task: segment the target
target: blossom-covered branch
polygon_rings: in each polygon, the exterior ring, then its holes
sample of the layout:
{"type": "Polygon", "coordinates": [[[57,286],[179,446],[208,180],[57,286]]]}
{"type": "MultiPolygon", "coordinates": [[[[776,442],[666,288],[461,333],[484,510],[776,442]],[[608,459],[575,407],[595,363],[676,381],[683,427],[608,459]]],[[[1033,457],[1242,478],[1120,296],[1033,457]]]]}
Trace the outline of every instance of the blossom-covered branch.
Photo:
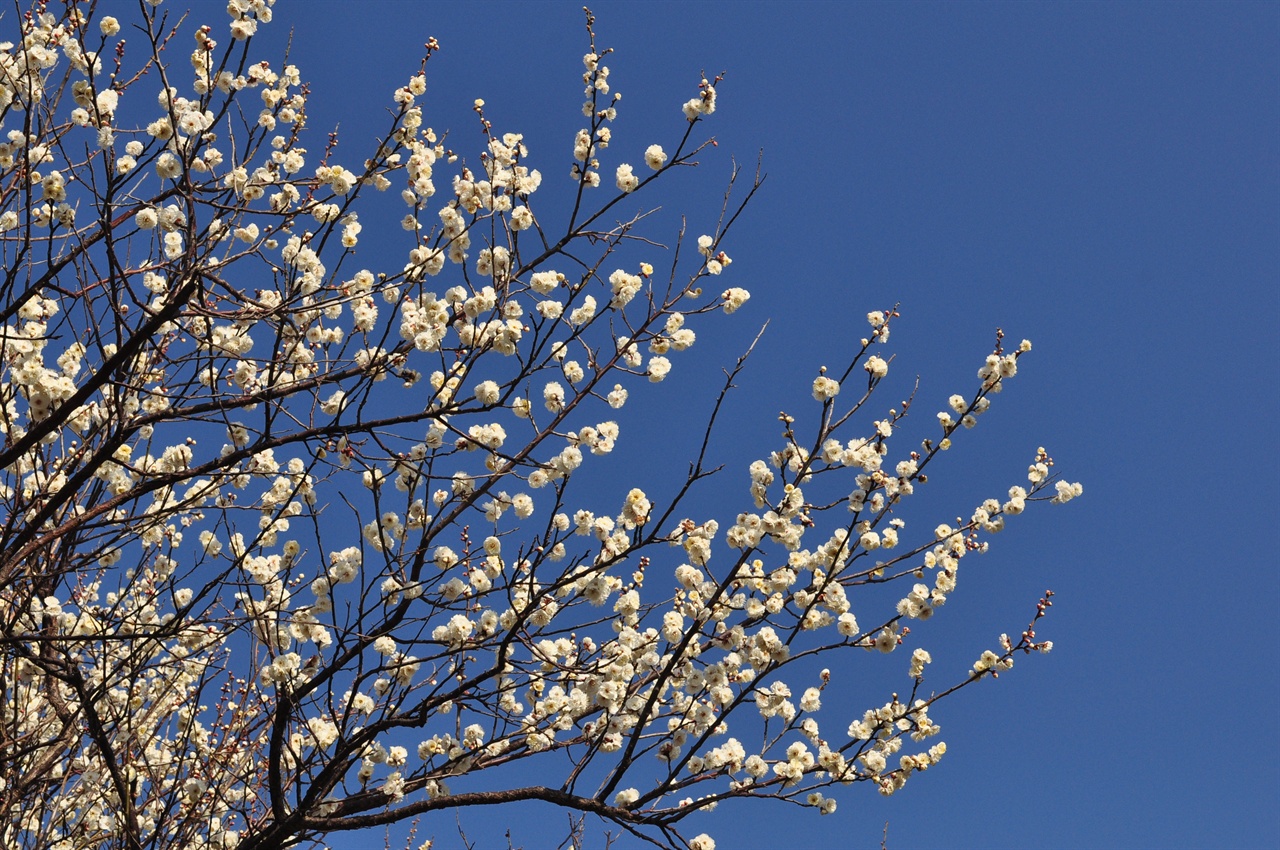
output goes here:
{"type": "Polygon", "coordinates": [[[0,243],[6,273],[0,319],[0,789],[5,847],[274,848],[467,807],[536,800],[590,815],[659,844],[709,850],[713,838],[679,831],[722,800],[755,797],[835,811],[834,786],[867,782],[889,795],[946,752],[930,712],[939,699],[1011,667],[1015,653],[1050,648],[1030,627],[933,692],[923,688],[929,652],[912,646],[907,700],[891,693],[853,714],[822,706],[835,658],[894,652],[956,591],[959,563],[1035,501],[1065,502],[1080,494],[1040,448],[1023,483],[965,509],[969,519],[907,524],[909,498],[1017,373],[1030,342],[1006,351],[1001,333],[969,390],[949,397],[936,436],[906,447],[901,425],[921,396],[883,407],[895,308],[869,312],[867,336],[833,368],[799,376],[814,406],[780,416],[782,435],[743,470],[719,471],[708,458],[723,402],[741,378],[746,354],[726,374],[684,476],[655,493],[625,481],[622,498],[595,496],[589,483],[622,438],[630,394],[663,382],[697,342],[699,330],[749,301],[731,256],[736,224],[764,178],[735,169],[718,219],[664,235],[649,199],[705,153],[721,78],[700,78],[651,139],[614,139],[619,103],[589,12],[582,127],[566,131],[563,150],[537,150],[475,100],[482,149],[456,152],[423,120],[428,68],[441,46],[428,40],[420,67],[386,92],[389,119],[379,143],[355,160],[308,127],[304,70],[258,55],[253,38],[274,16],[270,0],[231,0],[229,24],[207,25],[147,0],[127,22],[103,15],[99,3],[36,4],[0,50],[0,243]],[[365,223],[385,217],[388,199],[401,204],[398,254],[359,252],[365,223]],[[896,582],[909,588],[880,611],[862,589],[896,582]],[[719,519],[697,501],[711,485],[738,508],[719,519]],[[543,193],[566,192],[568,214],[543,217],[543,193]]]}

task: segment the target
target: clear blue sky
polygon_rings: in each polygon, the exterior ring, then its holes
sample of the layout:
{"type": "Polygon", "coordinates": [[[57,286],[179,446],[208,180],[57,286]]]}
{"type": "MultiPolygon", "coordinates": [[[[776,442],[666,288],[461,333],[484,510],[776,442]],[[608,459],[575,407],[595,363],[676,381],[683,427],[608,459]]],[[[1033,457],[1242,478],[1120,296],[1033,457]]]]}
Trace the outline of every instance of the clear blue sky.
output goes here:
{"type": "MultiPolygon", "coordinates": [[[[997,326],[1036,343],[1017,380],[936,477],[936,523],[1017,482],[1036,447],[1044,444],[1086,498],[1020,518],[983,559],[969,561],[957,595],[919,635],[941,668],[960,674],[1001,631],[1017,631],[1045,587],[1058,593],[1042,632],[1057,648],[938,707],[949,755],[890,801],[858,785],[830,818],[787,806],[723,809],[698,823],[729,847],[877,847],[886,820],[890,847],[1275,847],[1280,840],[1277,647],[1275,530],[1280,519],[1276,438],[1280,277],[1280,7],[1273,3],[986,4],[704,3],[595,3],[615,89],[624,94],[614,143],[635,161],[648,143],[673,140],[699,71],[728,72],[709,129],[720,145],[663,203],[671,213],[712,214],[732,155],[750,164],[762,148],[769,181],[730,244],[732,281],[754,292],[744,312],[705,331],[663,391],[696,400],[766,318],[772,321],[731,410],[734,429],[720,449],[735,500],[745,481],[744,463],[774,446],[778,409],[801,409],[817,365],[835,362],[864,331],[866,311],[902,303],[894,338],[895,375],[921,375],[924,418],[952,392],[966,391],[997,326]]],[[[428,68],[427,120],[461,151],[479,151],[470,102],[481,96],[497,129],[524,132],[549,196],[567,177],[585,44],[579,4],[281,3],[262,40],[278,44],[293,27],[293,58],[312,87],[311,127],[324,132],[340,122],[346,150],[362,159],[393,89],[415,71],[422,42],[434,34],[444,47],[428,68]]],[[[679,470],[696,447],[679,442],[679,422],[706,414],[693,400],[685,410],[654,413],[614,459],[621,477],[679,470]]],[[[564,817],[545,808],[463,813],[463,826],[486,847],[508,825],[518,845],[545,847],[564,817]]],[[[442,847],[458,840],[451,820],[419,826],[442,847]]],[[[850,712],[883,702],[883,689],[851,695],[850,712]]],[[[713,488],[705,494],[708,516],[723,502],[713,488]]]]}

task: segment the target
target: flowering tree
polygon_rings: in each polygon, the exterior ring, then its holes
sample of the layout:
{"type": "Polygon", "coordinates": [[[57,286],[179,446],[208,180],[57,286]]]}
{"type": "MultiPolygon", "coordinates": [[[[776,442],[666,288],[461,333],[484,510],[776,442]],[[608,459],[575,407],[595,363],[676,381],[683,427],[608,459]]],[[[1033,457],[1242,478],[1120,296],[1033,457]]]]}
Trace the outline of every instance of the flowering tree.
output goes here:
{"type": "MultiPolygon", "coordinates": [[[[730,232],[761,180],[731,181],[720,218],[666,252],[642,215],[618,218],[626,198],[650,193],[704,151],[703,122],[716,111],[717,79],[702,79],[666,133],[631,164],[605,165],[618,101],[588,16],[583,124],[551,190],[519,134],[494,130],[479,100],[474,109],[487,143],[474,157],[452,152],[422,120],[426,64],[389,93],[389,125],[366,159],[339,161],[333,139],[312,150],[302,72],[252,55],[253,34],[272,19],[268,0],[232,0],[230,31],[178,22],[150,0],[125,24],[71,0],[57,12],[38,3],[0,54],[0,247],[6,268],[0,322],[0,800],[5,847],[274,848],[473,806],[541,800],[665,845],[710,849],[715,842],[684,821],[729,798],[775,798],[834,812],[834,787],[865,782],[890,795],[946,752],[930,710],[940,698],[1012,666],[1016,653],[1050,649],[1032,629],[1050,603],[1047,592],[1019,637],[1005,637],[941,689],[923,687],[927,650],[910,646],[903,696],[892,694],[852,713],[823,706],[827,658],[897,651],[956,588],[958,563],[1033,501],[1067,502],[1081,487],[1056,479],[1040,449],[1024,484],[968,510],[971,517],[909,533],[903,509],[929,468],[988,408],[1031,344],[1005,348],[999,334],[969,393],[950,396],[935,438],[900,448],[894,432],[912,404],[877,406],[894,309],[870,312],[867,334],[836,370],[804,377],[815,400],[747,470],[716,481],[742,499],[741,512],[718,521],[689,504],[693,486],[712,475],[707,456],[719,400],[685,477],[658,495],[631,488],[620,503],[588,504],[576,484],[616,446],[630,387],[662,380],[696,340],[695,327],[742,306],[748,291],[728,285],[730,232]],[[390,189],[404,202],[400,256],[359,256],[360,229],[390,189]],[[855,612],[859,588],[882,583],[905,587],[896,606],[855,612]],[[543,218],[537,199],[543,191],[570,193],[567,218],[543,218]]],[[[722,401],[746,359],[743,355],[718,393],[722,401]]]]}

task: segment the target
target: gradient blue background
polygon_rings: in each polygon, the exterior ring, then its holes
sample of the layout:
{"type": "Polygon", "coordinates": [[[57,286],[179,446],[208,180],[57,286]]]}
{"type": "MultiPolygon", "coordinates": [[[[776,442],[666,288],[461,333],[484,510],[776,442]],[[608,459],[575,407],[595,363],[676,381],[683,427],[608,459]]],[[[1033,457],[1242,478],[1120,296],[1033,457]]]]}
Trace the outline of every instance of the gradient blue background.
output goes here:
{"type": "MultiPolygon", "coordinates": [[[[724,284],[748,287],[754,298],[738,317],[708,324],[661,391],[623,412],[623,440],[607,474],[656,482],[681,471],[696,449],[686,430],[706,417],[705,393],[766,318],[772,322],[735,395],[716,458],[731,464],[718,484],[699,493],[707,516],[741,507],[745,462],[777,446],[777,410],[802,411],[818,364],[836,365],[872,310],[902,304],[892,341],[895,377],[922,376],[921,430],[951,392],[968,391],[997,326],[1036,343],[1017,380],[951,455],[913,518],[930,528],[1020,480],[1035,446],[1046,445],[1067,477],[1085,483],[1085,499],[1021,516],[987,556],[966,567],[956,596],[918,637],[934,654],[940,687],[1006,630],[1016,633],[1047,586],[1058,602],[1041,631],[1057,648],[938,707],[949,755],[890,801],[861,786],[849,789],[830,818],[789,806],[726,807],[687,826],[716,835],[720,847],[877,847],[887,820],[889,847],[1276,847],[1280,842],[1275,534],[1280,496],[1276,447],[1280,247],[1280,6],[1270,3],[1051,4],[597,3],[593,6],[615,89],[624,95],[608,162],[633,161],[654,140],[672,146],[699,71],[727,71],[717,112],[705,127],[720,143],[699,168],[651,198],[709,228],[733,156],[752,166],[761,148],[769,180],[726,247],[735,260],[724,284]]],[[[323,133],[340,124],[344,152],[359,163],[385,120],[391,90],[416,70],[423,41],[434,34],[444,48],[429,64],[425,120],[471,157],[481,143],[469,105],[480,96],[497,131],[522,131],[545,178],[540,203],[568,189],[569,150],[581,119],[582,15],[577,4],[341,2],[280,3],[261,41],[277,50],[292,28],[292,58],[311,85],[310,128],[323,133]]],[[[545,806],[462,812],[462,824],[479,847],[494,846],[507,826],[517,846],[552,847],[563,835],[564,815],[545,806]]],[[[442,848],[459,844],[452,816],[419,825],[442,848]]],[[[334,835],[331,847],[381,846],[382,839],[334,835]]],[[[366,219],[360,250],[378,256],[376,228],[366,219]]],[[[850,715],[886,698],[872,689],[849,704],[850,715]]],[[[589,846],[603,845],[601,829],[590,825],[589,846]]]]}

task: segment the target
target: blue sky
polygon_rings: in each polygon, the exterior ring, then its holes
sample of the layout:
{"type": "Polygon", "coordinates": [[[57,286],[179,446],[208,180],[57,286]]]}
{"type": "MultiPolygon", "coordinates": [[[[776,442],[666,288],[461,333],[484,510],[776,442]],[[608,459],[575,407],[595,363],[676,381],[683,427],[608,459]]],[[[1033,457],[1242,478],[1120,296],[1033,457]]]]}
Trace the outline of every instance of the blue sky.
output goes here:
{"type": "MultiPolygon", "coordinates": [[[[596,3],[597,31],[622,98],[614,145],[636,160],[648,143],[674,141],[700,70],[725,73],[719,109],[706,126],[719,146],[661,198],[665,214],[712,222],[732,157],[752,166],[762,149],[767,183],[726,247],[736,262],[725,279],[754,293],[743,312],[706,328],[651,407],[627,412],[641,428],[613,459],[617,474],[662,481],[697,450],[680,436],[706,413],[705,392],[766,319],[771,323],[740,383],[719,448],[726,476],[700,496],[708,512],[740,501],[746,462],[775,447],[778,410],[802,410],[818,364],[835,364],[864,333],[867,311],[902,304],[892,343],[897,377],[921,375],[922,420],[952,392],[967,391],[998,326],[1036,347],[991,414],[946,460],[916,522],[941,522],[1018,482],[1036,446],[1045,445],[1067,477],[1085,483],[1085,499],[1022,516],[967,573],[951,603],[919,634],[940,667],[959,675],[1000,632],[1020,629],[1045,587],[1058,595],[1042,632],[1057,648],[938,707],[948,757],[889,801],[858,785],[829,818],[791,807],[725,808],[699,823],[727,848],[756,846],[875,847],[888,820],[889,847],[1250,847],[1280,842],[1277,646],[1272,603],[1280,593],[1272,536],[1280,518],[1275,424],[1280,355],[1280,6],[1261,3],[995,4],[743,3],[596,3]]],[[[310,127],[322,132],[339,123],[346,150],[363,159],[394,88],[408,80],[430,35],[444,46],[428,67],[427,120],[460,151],[479,151],[471,101],[480,96],[497,130],[523,132],[549,196],[566,178],[579,112],[584,35],[579,4],[414,4],[282,2],[261,40],[278,46],[292,27],[292,57],[311,86],[310,127]]],[[[463,814],[464,827],[484,845],[511,825],[516,844],[545,847],[564,817],[545,808],[463,814]]],[[[419,827],[444,847],[457,840],[452,820],[419,827]]],[[[851,695],[850,713],[883,701],[882,689],[851,695]]]]}

